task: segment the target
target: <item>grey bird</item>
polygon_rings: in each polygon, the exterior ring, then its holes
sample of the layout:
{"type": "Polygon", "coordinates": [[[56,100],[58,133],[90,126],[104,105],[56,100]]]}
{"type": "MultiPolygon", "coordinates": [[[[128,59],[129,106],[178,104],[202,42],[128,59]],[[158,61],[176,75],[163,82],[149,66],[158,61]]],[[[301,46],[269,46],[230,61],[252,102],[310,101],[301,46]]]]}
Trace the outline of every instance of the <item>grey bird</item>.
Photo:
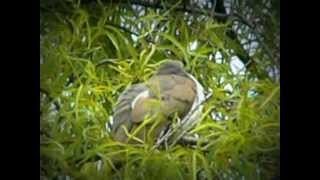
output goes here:
{"type": "Polygon", "coordinates": [[[180,119],[182,119],[188,115],[198,105],[200,101],[204,99],[203,89],[199,82],[191,75],[184,70],[183,65],[180,61],[176,61],[170,60],[163,63],[151,78],[144,83],[135,84],[126,89],[120,96],[114,109],[113,120],[111,131],[113,138],[118,141],[125,143],[136,143],[136,141],[153,141],[171,125],[175,116],[180,119]],[[149,118],[153,121],[142,128],[138,129],[139,125],[149,118]],[[136,132],[133,136],[137,138],[129,138],[128,135],[133,133],[136,132]]]}

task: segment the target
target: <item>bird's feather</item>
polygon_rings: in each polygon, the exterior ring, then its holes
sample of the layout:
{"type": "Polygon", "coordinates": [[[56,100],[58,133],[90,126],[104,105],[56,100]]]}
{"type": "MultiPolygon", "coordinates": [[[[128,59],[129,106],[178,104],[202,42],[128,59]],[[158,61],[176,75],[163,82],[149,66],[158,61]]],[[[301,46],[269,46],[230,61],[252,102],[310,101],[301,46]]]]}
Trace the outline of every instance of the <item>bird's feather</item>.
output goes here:
{"type": "Polygon", "coordinates": [[[129,132],[133,127],[134,123],[132,120],[132,104],[135,98],[141,93],[149,89],[143,84],[135,84],[126,89],[120,96],[116,105],[114,109],[114,116],[113,114],[114,123],[112,126],[112,134],[114,138],[120,141],[124,141],[126,137],[124,130],[120,127],[123,125],[126,127],[129,132]]]}

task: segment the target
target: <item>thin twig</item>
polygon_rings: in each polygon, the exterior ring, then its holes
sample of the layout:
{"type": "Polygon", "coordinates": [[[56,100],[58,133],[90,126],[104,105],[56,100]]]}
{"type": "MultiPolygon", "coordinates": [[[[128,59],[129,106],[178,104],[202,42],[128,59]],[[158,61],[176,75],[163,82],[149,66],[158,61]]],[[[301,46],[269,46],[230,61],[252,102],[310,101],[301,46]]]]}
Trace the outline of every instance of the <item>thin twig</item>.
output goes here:
{"type": "Polygon", "coordinates": [[[212,5],[211,16],[212,17],[216,16],[215,15],[216,3],[217,5],[216,1],[217,3],[217,0],[211,0],[212,5]]]}
{"type": "MultiPolygon", "coordinates": [[[[180,6],[179,6],[173,10],[179,11],[186,12],[193,14],[207,15],[210,16],[211,12],[205,11],[199,9],[186,7],[180,6]]],[[[138,5],[142,6],[147,7],[149,7],[157,9],[166,9],[166,7],[165,7],[159,3],[151,3],[139,1],[133,0],[129,2],[132,4],[138,5]]],[[[214,16],[217,17],[224,18],[228,18],[229,16],[228,14],[218,13],[219,12],[214,12],[214,16]]]]}

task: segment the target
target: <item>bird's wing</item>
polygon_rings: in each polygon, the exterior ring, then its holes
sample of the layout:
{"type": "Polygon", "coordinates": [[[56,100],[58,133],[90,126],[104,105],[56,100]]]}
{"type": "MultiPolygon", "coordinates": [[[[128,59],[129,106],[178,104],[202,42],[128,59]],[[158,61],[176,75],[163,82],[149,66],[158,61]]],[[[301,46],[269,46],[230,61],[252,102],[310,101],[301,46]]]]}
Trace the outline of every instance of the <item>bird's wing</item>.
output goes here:
{"type": "Polygon", "coordinates": [[[147,84],[151,92],[150,93],[155,95],[159,94],[160,99],[162,96],[165,100],[167,96],[168,97],[170,97],[166,100],[170,100],[170,104],[168,105],[172,105],[174,106],[179,104],[177,104],[172,101],[177,101],[181,103],[185,104],[185,111],[188,111],[191,106],[192,105],[195,98],[196,92],[196,85],[193,80],[188,77],[187,77],[169,74],[171,75],[161,75],[152,77],[147,84]]]}
{"type": "Polygon", "coordinates": [[[129,132],[132,128],[134,124],[133,120],[132,119],[132,105],[137,97],[142,93],[148,90],[148,88],[143,84],[135,84],[126,89],[120,96],[116,105],[114,109],[114,116],[113,114],[114,123],[112,126],[112,135],[118,140],[124,140],[127,138],[126,135],[121,127],[123,125],[126,127],[129,132]]]}

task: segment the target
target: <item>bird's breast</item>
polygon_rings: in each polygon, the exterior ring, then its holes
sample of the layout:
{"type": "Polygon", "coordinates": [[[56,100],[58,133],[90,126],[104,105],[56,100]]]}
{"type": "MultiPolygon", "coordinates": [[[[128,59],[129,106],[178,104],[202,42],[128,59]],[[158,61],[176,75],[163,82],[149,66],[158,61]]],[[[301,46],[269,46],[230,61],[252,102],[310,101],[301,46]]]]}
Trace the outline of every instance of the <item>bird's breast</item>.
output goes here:
{"type": "Polygon", "coordinates": [[[147,114],[152,115],[160,113],[166,116],[169,116],[175,113],[178,113],[178,116],[181,118],[189,111],[194,101],[196,95],[196,91],[195,84],[192,79],[180,76],[174,75],[162,75],[153,77],[147,82],[148,90],[148,96],[140,95],[136,98],[134,102],[134,106],[132,109],[132,118],[134,122],[138,122],[142,121],[147,114]]]}

